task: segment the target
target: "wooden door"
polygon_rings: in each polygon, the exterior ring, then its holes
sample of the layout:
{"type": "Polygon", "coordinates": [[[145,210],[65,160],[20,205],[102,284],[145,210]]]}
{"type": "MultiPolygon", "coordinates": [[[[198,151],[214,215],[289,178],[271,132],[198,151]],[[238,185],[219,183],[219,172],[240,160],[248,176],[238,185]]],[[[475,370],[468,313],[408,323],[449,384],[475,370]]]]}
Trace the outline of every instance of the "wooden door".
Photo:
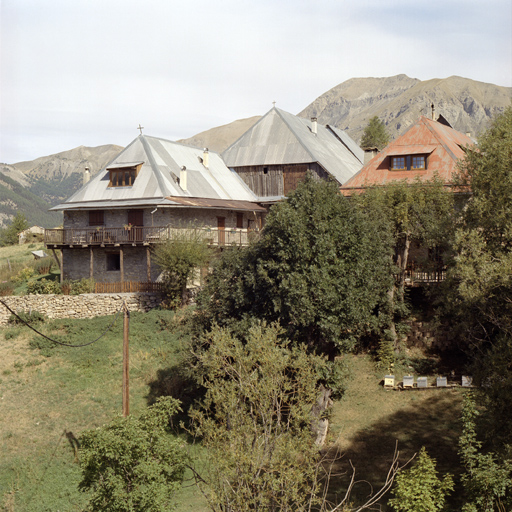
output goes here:
{"type": "Polygon", "coordinates": [[[225,245],[225,217],[217,217],[218,223],[217,228],[218,226],[218,244],[221,245],[225,245]]]}
{"type": "Polygon", "coordinates": [[[128,211],[128,225],[131,225],[130,232],[130,240],[135,241],[142,241],[143,211],[142,209],[133,209],[128,211]]]}

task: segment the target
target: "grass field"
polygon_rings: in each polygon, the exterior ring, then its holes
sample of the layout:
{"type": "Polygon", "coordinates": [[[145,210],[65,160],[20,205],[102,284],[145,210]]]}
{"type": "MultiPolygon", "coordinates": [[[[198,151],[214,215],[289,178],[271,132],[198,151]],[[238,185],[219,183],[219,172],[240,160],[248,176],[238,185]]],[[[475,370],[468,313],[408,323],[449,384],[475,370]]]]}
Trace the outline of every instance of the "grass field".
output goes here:
{"type": "MultiPolygon", "coordinates": [[[[122,384],[122,317],[100,341],[83,348],[49,348],[41,341],[42,350],[31,348],[38,336],[24,327],[8,327],[0,329],[0,503],[7,512],[81,511],[88,497],[76,489],[81,476],[72,445],[83,430],[98,427],[121,412],[122,384]]],[[[458,473],[457,441],[460,431],[459,418],[462,392],[447,389],[423,391],[387,391],[379,385],[382,375],[377,374],[370,357],[363,355],[346,357],[351,376],[345,397],[334,405],[331,417],[330,442],[339,446],[345,454],[337,470],[348,471],[350,459],[357,470],[358,480],[365,481],[355,485],[353,500],[364,499],[369,490],[368,481],[376,487],[383,480],[397,441],[403,461],[425,445],[430,455],[436,458],[441,472],[458,473]]],[[[180,358],[187,339],[179,318],[169,311],[153,311],[146,314],[132,314],[130,321],[130,381],[131,413],[138,415],[159,392],[177,388],[172,368],[180,358]]],[[[54,320],[42,326],[45,333],[62,341],[78,344],[97,337],[111,322],[112,316],[89,320],[54,320]]],[[[203,501],[194,486],[186,485],[180,498],[179,511],[206,511],[203,501]]],[[[343,494],[347,481],[346,476],[332,480],[331,496],[343,494]]]]}
{"type": "MultiPolygon", "coordinates": [[[[0,499],[7,511],[77,511],[82,509],[87,497],[77,491],[80,474],[72,444],[82,431],[102,425],[115,415],[122,412],[122,314],[114,327],[104,338],[90,346],[82,348],[31,349],[30,342],[37,337],[25,327],[7,327],[0,330],[0,437],[2,441],[0,452],[0,499]]],[[[172,366],[179,356],[183,342],[179,324],[172,313],[164,311],[154,311],[147,314],[132,314],[130,321],[130,412],[137,415],[157,393],[172,366]]],[[[89,320],[56,320],[43,327],[45,334],[63,341],[78,344],[97,337],[111,322],[112,316],[89,320]]],[[[184,510],[201,510],[194,492],[188,487],[184,492],[184,510]]]]}

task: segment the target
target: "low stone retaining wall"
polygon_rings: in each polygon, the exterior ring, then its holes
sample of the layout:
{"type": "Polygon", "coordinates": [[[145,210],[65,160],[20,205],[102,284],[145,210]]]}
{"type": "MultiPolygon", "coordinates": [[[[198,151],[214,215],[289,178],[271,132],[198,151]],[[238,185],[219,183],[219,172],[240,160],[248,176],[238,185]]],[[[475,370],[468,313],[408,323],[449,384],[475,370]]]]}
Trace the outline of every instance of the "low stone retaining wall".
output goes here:
{"type": "MultiPolygon", "coordinates": [[[[89,318],[100,316],[111,315],[117,313],[125,300],[129,311],[145,312],[159,305],[162,300],[162,295],[155,293],[116,293],[112,294],[53,295],[40,295],[8,296],[0,298],[14,311],[37,311],[52,319],[61,318],[89,318]]],[[[11,314],[0,302],[0,325],[6,325],[11,314]]]]}

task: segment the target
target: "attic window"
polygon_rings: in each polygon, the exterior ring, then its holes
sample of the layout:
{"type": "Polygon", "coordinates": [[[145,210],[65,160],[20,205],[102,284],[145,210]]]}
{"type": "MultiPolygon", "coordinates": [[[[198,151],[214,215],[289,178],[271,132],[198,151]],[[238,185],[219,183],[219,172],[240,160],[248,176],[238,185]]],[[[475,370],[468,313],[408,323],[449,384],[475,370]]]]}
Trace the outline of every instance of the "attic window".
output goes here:
{"type": "Polygon", "coordinates": [[[108,168],[109,174],[109,187],[126,187],[133,186],[135,180],[137,176],[142,165],[142,163],[137,163],[139,164],[118,165],[108,168]]]}
{"type": "Polygon", "coordinates": [[[411,168],[414,170],[424,169],[426,168],[425,161],[425,157],[424,155],[420,155],[418,156],[413,156],[412,159],[412,163],[411,168]]]}
{"type": "Polygon", "coordinates": [[[391,156],[391,171],[416,170],[425,170],[427,167],[427,156],[423,154],[411,154],[413,155],[395,156],[391,156]]]}
{"type": "Polygon", "coordinates": [[[391,169],[394,170],[405,170],[406,168],[406,159],[403,155],[398,157],[391,157],[391,169]]]}

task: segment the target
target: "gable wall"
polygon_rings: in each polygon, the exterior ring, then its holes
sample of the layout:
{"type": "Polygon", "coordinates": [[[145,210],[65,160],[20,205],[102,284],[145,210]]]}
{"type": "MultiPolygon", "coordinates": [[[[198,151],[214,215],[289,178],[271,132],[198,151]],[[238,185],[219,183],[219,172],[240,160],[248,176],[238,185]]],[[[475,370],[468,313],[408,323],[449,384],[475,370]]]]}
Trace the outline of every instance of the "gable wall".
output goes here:
{"type": "Polygon", "coordinates": [[[313,173],[313,175],[320,179],[327,179],[328,175],[316,162],[305,164],[292,164],[272,165],[250,166],[234,168],[237,173],[254,193],[261,197],[269,197],[286,195],[295,189],[300,181],[304,180],[308,171],[313,173]]]}

